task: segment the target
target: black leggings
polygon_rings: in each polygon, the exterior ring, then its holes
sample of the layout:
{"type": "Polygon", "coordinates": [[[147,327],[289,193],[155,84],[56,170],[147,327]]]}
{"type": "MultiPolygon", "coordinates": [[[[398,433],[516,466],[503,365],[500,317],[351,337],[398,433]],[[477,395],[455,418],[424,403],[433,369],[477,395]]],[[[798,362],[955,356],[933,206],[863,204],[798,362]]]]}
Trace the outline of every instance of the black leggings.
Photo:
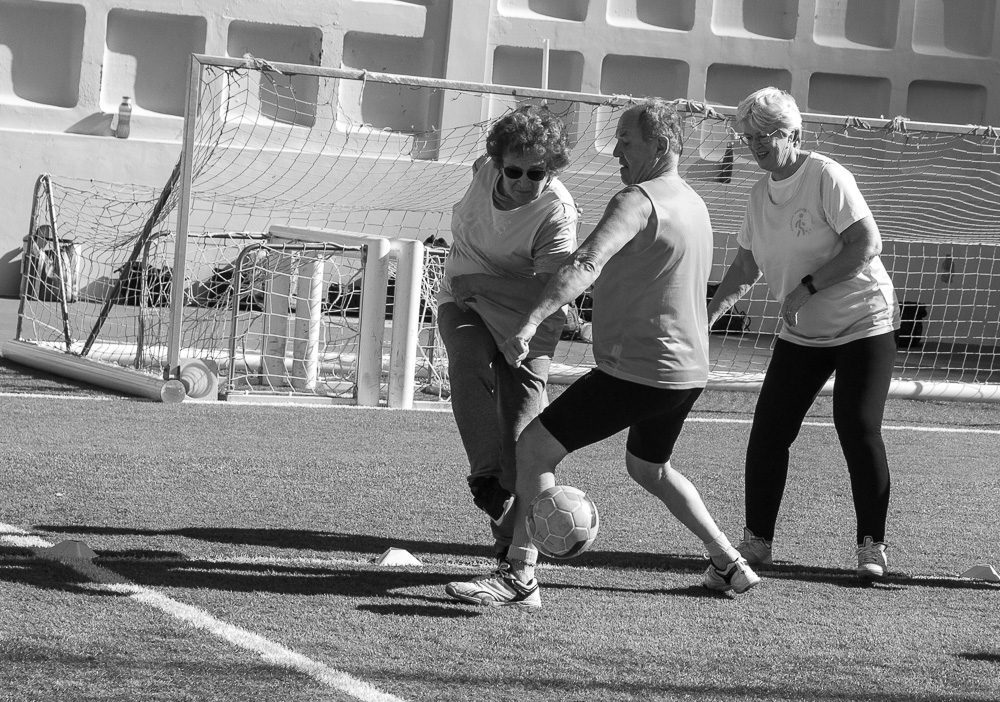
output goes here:
{"type": "Polygon", "coordinates": [[[889,333],[832,347],[807,347],[777,339],[757,403],[747,451],[745,469],[747,527],[759,537],[772,539],[788,472],[789,448],[796,438],[809,408],[827,380],[836,371],[833,399],[834,423],[848,467],[857,521],[857,538],[859,545],[867,535],[877,542],[884,540],[890,488],[890,478],[881,426],[896,350],[893,334],[889,333]]]}

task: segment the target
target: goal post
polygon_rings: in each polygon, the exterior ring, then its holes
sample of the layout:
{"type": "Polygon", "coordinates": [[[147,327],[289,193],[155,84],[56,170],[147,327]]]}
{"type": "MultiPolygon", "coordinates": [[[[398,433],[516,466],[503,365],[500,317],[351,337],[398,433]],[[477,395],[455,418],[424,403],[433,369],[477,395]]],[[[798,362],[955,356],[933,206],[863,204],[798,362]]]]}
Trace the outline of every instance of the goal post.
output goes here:
{"type": "MultiPolygon", "coordinates": [[[[472,163],[484,153],[488,128],[498,117],[526,102],[545,102],[566,121],[571,148],[569,165],[559,176],[580,207],[580,240],[592,231],[609,199],[622,187],[613,153],[617,120],[634,98],[463,82],[353,70],[198,55],[192,57],[180,160],[176,174],[163,189],[52,176],[37,190],[24,266],[18,340],[78,357],[90,334],[87,359],[179,382],[192,359],[217,367],[219,397],[331,401],[400,407],[448,398],[447,354],[436,332],[436,296],[448,250],[452,208],[468,187],[472,163]],[[72,243],[72,265],[59,253],[72,243]]],[[[992,128],[803,114],[805,145],[842,163],[853,173],[883,233],[883,258],[904,311],[892,391],[898,397],[1000,401],[1000,143],[992,128]]],[[[749,190],[762,174],[736,139],[732,108],[681,99],[673,101],[685,120],[685,140],[679,171],[708,204],[715,236],[712,281],[719,281],[732,260],[749,190]]],[[[762,379],[780,323],[777,303],[757,284],[710,335],[710,387],[755,391],[762,379]]],[[[595,363],[585,328],[590,309],[584,296],[552,359],[552,381],[571,382],[595,363]]]]}

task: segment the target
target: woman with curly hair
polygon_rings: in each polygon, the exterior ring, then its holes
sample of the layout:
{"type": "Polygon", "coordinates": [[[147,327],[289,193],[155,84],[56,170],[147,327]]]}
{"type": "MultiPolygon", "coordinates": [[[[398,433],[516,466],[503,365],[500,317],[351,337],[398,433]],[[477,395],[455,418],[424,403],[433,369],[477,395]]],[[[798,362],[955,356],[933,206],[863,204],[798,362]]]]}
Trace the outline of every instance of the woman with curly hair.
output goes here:
{"type": "Polygon", "coordinates": [[[515,481],[515,442],[521,431],[544,407],[549,365],[565,321],[561,312],[548,317],[535,337],[527,360],[517,368],[508,365],[499,349],[553,273],[576,247],[578,213],[572,197],[555,175],[569,163],[566,131],[563,122],[545,107],[524,106],[498,119],[488,134],[485,154],[474,163],[472,181],[463,198],[453,207],[452,241],[438,298],[438,327],[447,351],[453,413],[470,465],[469,485],[475,505],[489,515],[495,546],[494,556],[503,560],[515,527],[508,518],[515,481]]]}

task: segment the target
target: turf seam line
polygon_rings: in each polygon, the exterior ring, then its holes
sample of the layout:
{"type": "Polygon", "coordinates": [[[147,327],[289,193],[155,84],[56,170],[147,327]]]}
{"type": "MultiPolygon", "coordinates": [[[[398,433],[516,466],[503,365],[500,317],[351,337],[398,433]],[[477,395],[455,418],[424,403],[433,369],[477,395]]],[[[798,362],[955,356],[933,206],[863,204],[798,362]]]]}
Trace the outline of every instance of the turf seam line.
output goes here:
{"type": "MultiPolygon", "coordinates": [[[[325,686],[333,688],[363,702],[402,702],[402,698],[383,692],[369,683],[308,657],[260,635],[218,619],[202,609],[173,599],[153,589],[132,583],[113,571],[83,560],[59,560],[65,565],[91,581],[96,589],[126,595],[131,599],[158,610],[195,628],[206,631],[218,638],[235,646],[257,654],[267,663],[305,673],[325,686]]],[[[17,527],[0,522],[0,541],[16,546],[30,548],[50,548],[53,544],[17,527]]]]}

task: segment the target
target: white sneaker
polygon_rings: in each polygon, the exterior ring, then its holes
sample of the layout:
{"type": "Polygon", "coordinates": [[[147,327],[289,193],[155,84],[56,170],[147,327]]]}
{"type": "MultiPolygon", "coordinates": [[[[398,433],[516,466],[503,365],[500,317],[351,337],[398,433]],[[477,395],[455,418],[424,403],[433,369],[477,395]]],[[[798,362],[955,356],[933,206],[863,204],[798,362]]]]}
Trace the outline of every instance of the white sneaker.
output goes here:
{"type": "Polygon", "coordinates": [[[857,574],[863,578],[879,578],[883,577],[887,568],[887,559],[886,554],[887,544],[883,542],[874,542],[871,537],[866,536],[862,545],[857,549],[858,563],[857,574]]]}
{"type": "Polygon", "coordinates": [[[738,594],[743,593],[760,583],[760,579],[748,564],[743,557],[731,563],[724,571],[719,569],[711,562],[704,576],[703,585],[707,588],[721,592],[732,590],[738,594]]]}
{"type": "Polygon", "coordinates": [[[772,564],[772,541],[756,536],[752,531],[745,527],[743,539],[736,547],[737,550],[749,564],[755,566],[772,564]]]}
{"type": "Polygon", "coordinates": [[[537,580],[533,578],[527,583],[520,582],[510,573],[508,564],[504,562],[493,573],[476,578],[471,581],[461,581],[448,583],[445,587],[445,592],[450,596],[461,601],[484,606],[513,606],[521,609],[536,610],[541,608],[540,590],[537,580]]]}

